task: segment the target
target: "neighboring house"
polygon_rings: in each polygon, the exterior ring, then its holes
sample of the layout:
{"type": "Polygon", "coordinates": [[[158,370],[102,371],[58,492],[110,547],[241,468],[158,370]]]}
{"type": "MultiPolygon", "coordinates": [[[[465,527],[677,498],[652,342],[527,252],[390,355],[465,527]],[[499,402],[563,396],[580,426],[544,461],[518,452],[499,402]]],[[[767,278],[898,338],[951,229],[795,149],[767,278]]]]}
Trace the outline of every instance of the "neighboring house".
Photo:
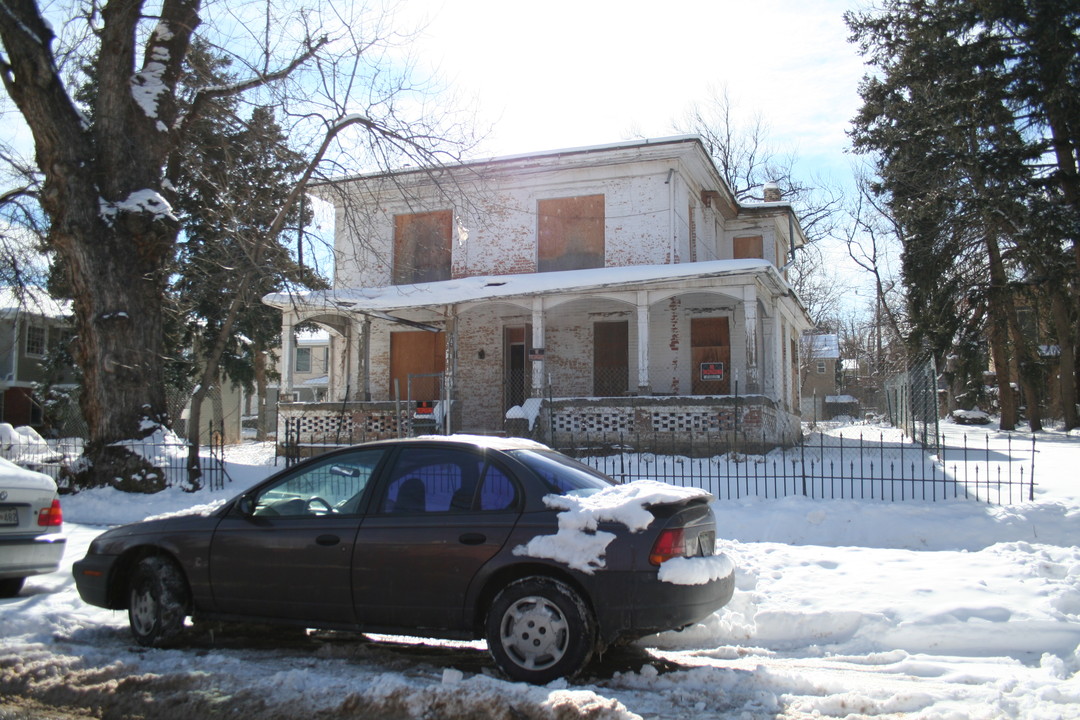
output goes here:
{"type": "MultiPolygon", "coordinates": [[[[799,338],[811,323],[785,276],[791,254],[806,241],[791,206],[770,186],[764,203],[742,204],[735,200],[697,137],[678,137],[508,157],[451,167],[361,176],[320,188],[320,195],[336,204],[335,277],[333,290],[269,296],[264,301],[282,310],[286,344],[299,322],[314,322],[331,333],[327,407],[281,406],[281,416],[315,419],[320,412],[345,416],[357,436],[396,432],[407,418],[396,408],[431,405],[442,431],[506,432],[507,417],[527,419],[532,434],[549,441],[555,433],[745,433],[747,441],[787,442],[798,433],[799,338]]],[[[285,393],[299,393],[296,364],[281,363],[285,393]]]]}
{"type": "MultiPolygon", "coordinates": [[[[44,419],[42,404],[35,394],[35,387],[47,380],[45,364],[50,351],[59,345],[69,343],[73,336],[70,303],[53,300],[42,288],[29,287],[20,293],[11,288],[0,288],[0,421],[16,426],[27,425],[41,429],[44,419]]],[[[75,377],[73,368],[62,371],[55,386],[62,388],[74,388],[75,377]]]]}
{"type": "Polygon", "coordinates": [[[840,356],[839,337],[835,334],[806,334],[802,339],[803,375],[801,394],[804,420],[827,420],[840,416],[858,416],[858,399],[842,391],[843,364],[840,356]]]}
{"type": "Polygon", "coordinates": [[[330,360],[330,337],[326,331],[308,331],[297,333],[294,346],[293,377],[293,391],[296,402],[323,402],[328,399],[330,360]]]}

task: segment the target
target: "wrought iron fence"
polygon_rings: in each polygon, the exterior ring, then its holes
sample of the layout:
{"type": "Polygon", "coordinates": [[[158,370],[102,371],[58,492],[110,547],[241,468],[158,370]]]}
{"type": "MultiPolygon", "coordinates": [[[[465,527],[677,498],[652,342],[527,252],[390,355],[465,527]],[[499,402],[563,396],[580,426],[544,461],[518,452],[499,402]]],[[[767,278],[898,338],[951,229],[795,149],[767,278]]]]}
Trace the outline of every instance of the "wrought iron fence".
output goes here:
{"type": "MultiPolygon", "coordinates": [[[[54,479],[62,491],[74,491],[72,481],[83,453],[85,441],[78,437],[46,439],[33,432],[6,432],[0,440],[0,456],[22,467],[44,473],[54,479]]],[[[181,439],[165,440],[153,436],[144,440],[124,441],[123,446],[163,471],[164,487],[187,487],[189,478],[188,463],[189,444],[181,439]]],[[[231,481],[224,463],[224,446],[221,434],[210,431],[210,441],[200,448],[201,484],[211,490],[224,489],[226,482],[231,481]]]]}
{"type": "Polygon", "coordinates": [[[630,451],[648,444],[643,438],[625,438],[623,442],[593,443],[587,435],[572,437],[572,441],[557,448],[623,483],[648,478],[676,485],[704,488],[722,501],[749,497],[776,498],[802,496],[813,498],[894,501],[938,501],[962,499],[1004,504],[1034,499],[1035,441],[1006,436],[1003,448],[992,448],[987,434],[984,447],[970,446],[967,434],[949,441],[943,434],[930,444],[939,448],[936,454],[898,435],[887,439],[884,430],[875,435],[860,433],[853,435],[813,433],[800,445],[757,455],[731,451],[723,439],[704,434],[691,451],[665,452],[665,438],[659,433],[652,441],[653,452],[630,451]]]}

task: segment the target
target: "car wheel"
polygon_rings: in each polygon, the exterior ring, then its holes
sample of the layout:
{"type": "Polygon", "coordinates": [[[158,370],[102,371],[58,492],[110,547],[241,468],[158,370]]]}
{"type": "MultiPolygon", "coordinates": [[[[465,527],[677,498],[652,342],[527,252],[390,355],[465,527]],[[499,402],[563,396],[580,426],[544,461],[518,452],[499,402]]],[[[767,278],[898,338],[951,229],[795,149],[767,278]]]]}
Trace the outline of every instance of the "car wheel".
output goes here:
{"type": "Polygon", "coordinates": [[[560,677],[576,675],[591,659],[595,641],[595,622],[591,612],[577,592],[563,581],[544,577],[528,577],[509,584],[495,596],[486,619],[486,634],[489,651],[498,667],[511,679],[542,684],[560,677]]]}
{"type": "Polygon", "coordinates": [[[164,647],[182,630],[188,610],[189,598],[186,582],[180,569],[171,560],[161,557],[147,557],[136,565],[130,584],[128,610],[130,627],[137,644],[150,647],[164,647]]]}
{"type": "Polygon", "coordinates": [[[24,577],[18,578],[10,578],[0,579],[0,598],[8,598],[15,597],[21,590],[25,581],[24,577]]]}

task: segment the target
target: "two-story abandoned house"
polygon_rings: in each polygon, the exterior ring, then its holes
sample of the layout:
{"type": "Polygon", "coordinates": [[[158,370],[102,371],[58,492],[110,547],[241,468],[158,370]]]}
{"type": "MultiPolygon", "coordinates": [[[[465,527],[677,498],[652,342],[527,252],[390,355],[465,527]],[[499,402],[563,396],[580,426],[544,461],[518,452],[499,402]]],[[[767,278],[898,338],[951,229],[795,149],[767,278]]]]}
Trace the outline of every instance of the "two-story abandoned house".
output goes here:
{"type": "MultiPolygon", "coordinates": [[[[282,403],[279,416],[296,421],[302,439],[329,432],[355,440],[398,433],[421,412],[442,432],[524,432],[551,443],[561,433],[631,436],[660,433],[683,440],[697,433],[729,433],[753,444],[790,442],[798,434],[799,337],[811,324],[785,273],[795,250],[806,241],[791,207],[769,186],[763,203],[745,204],[736,201],[698,137],[677,137],[506,157],[436,169],[413,169],[350,178],[318,189],[336,207],[335,276],[332,290],[269,296],[264,301],[282,310],[286,345],[295,342],[292,327],[309,320],[331,333],[328,404],[282,403]]],[[[285,347],[282,370],[285,400],[293,390],[292,347],[285,347]]]]}

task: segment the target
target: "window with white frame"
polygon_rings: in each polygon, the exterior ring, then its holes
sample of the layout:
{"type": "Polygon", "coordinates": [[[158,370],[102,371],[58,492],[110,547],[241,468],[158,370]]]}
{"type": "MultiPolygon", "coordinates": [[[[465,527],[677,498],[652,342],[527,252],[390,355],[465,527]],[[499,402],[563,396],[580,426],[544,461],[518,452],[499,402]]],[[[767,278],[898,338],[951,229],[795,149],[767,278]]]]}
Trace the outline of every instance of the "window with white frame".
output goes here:
{"type": "Polygon", "coordinates": [[[296,366],[295,371],[298,373],[311,373],[311,348],[307,347],[302,347],[296,349],[296,366]]]}
{"type": "Polygon", "coordinates": [[[819,360],[817,363],[817,374],[826,374],[826,362],[823,360],[819,360]]]}
{"type": "Polygon", "coordinates": [[[26,333],[25,352],[27,356],[39,357],[43,357],[47,354],[48,328],[42,325],[28,324],[26,327],[26,333]]]}

